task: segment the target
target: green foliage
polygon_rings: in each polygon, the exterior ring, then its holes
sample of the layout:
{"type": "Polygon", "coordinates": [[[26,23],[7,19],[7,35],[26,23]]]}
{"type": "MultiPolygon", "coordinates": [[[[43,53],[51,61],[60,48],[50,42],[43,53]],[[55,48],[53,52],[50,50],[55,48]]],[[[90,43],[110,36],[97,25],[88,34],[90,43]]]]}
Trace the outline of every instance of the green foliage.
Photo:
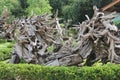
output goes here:
{"type": "Polygon", "coordinates": [[[8,41],[4,39],[0,39],[0,45],[2,43],[6,43],[8,41]]]}
{"type": "Polygon", "coordinates": [[[17,0],[19,3],[20,4],[16,7],[20,7],[15,9],[17,10],[12,10],[12,15],[16,16],[14,17],[20,17],[28,15],[27,14],[25,11],[28,6],[27,0],[17,0]]]}
{"type": "Polygon", "coordinates": [[[114,24],[119,27],[117,28],[120,28],[120,15],[117,15],[119,16],[115,16],[117,17],[113,19],[114,24]]]}
{"type": "Polygon", "coordinates": [[[111,2],[115,0],[92,0],[93,5],[95,5],[99,8],[103,8],[101,7],[105,6],[111,2]]]}
{"type": "Polygon", "coordinates": [[[0,0],[0,14],[2,14],[3,10],[6,9],[7,9],[9,13],[12,17],[15,17],[28,16],[26,15],[30,16],[31,15],[31,11],[32,11],[36,14],[34,15],[38,15],[46,13],[51,13],[51,8],[49,4],[49,1],[47,0],[0,0]]]}
{"type": "Polygon", "coordinates": [[[85,14],[86,14],[91,17],[93,13],[93,9],[92,8],[93,6],[90,0],[83,0],[85,1],[81,0],[74,0],[74,2],[70,3],[70,4],[63,7],[63,11],[64,17],[67,21],[67,19],[72,19],[73,23],[83,22],[81,21],[86,20],[85,14]]]}
{"type": "Polygon", "coordinates": [[[85,14],[87,14],[91,17],[93,13],[92,11],[94,10],[92,10],[93,4],[91,2],[93,1],[90,0],[50,0],[50,5],[51,5],[53,9],[52,10],[53,13],[55,13],[58,8],[58,14],[59,12],[58,16],[61,17],[62,17],[66,20],[64,21],[71,20],[72,20],[73,23],[77,23],[82,21],[86,19],[85,16],[85,14]]]}
{"type": "MultiPolygon", "coordinates": [[[[14,15],[14,11],[18,11],[21,7],[20,8],[20,4],[18,0],[0,0],[0,16],[4,10],[5,9],[7,9],[9,14],[13,16],[14,15]]],[[[16,15],[17,15],[17,14],[16,13],[16,15]]]]}
{"type": "Polygon", "coordinates": [[[29,5],[27,9],[26,10],[27,14],[30,15],[31,15],[31,11],[33,11],[35,15],[38,15],[47,13],[51,13],[51,8],[49,4],[49,1],[47,0],[27,0],[28,5],[29,5]]]}
{"type": "Polygon", "coordinates": [[[49,51],[47,52],[52,52],[54,50],[54,46],[52,45],[50,46],[49,46],[47,50],[49,51]]]}
{"type": "Polygon", "coordinates": [[[76,0],[49,0],[50,4],[52,8],[52,13],[55,14],[58,9],[58,14],[59,12],[58,16],[61,17],[63,16],[62,9],[64,6],[68,5],[76,0]]]}
{"type": "Polygon", "coordinates": [[[10,58],[12,49],[13,49],[13,42],[9,43],[11,42],[7,42],[3,43],[0,43],[0,61],[2,61],[10,58]]]}
{"type": "Polygon", "coordinates": [[[106,5],[110,3],[110,2],[114,0],[106,0],[108,1],[104,0],[50,0],[50,5],[51,5],[53,9],[52,10],[52,11],[54,15],[58,8],[58,14],[59,12],[58,16],[61,17],[62,17],[66,20],[64,21],[71,20],[72,20],[73,23],[76,23],[81,22],[85,20],[86,20],[85,14],[86,14],[90,17],[94,16],[93,15],[93,8],[92,10],[93,6],[94,5],[95,5],[100,8],[101,8],[106,5]]]}
{"type": "Polygon", "coordinates": [[[120,65],[110,64],[109,64],[102,66],[86,67],[60,67],[44,66],[28,64],[10,64],[0,63],[0,80],[8,80],[14,78],[20,78],[22,80],[119,80],[120,78],[120,65]]]}
{"type": "Polygon", "coordinates": [[[91,0],[93,1],[89,0],[0,0],[0,14],[2,14],[2,12],[4,9],[8,9],[9,13],[13,16],[11,16],[12,18],[16,17],[20,17],[24,15],[25,16],[30,16],[32,11],[33,11],[35,15],[40,15],[46,13],[51,13],[51,9],[52,9],[52,13],[55,14],[58,9],[58,16],[64,18],[66,22],[68,19],[73,20],[73,23],[77,23],[82,21],[86,19],[84,15],[87,14],[91,17],[93,15],[92,8],[93,5],[97,5],[100,8],[104,6],[114,0],[91,0]]]}

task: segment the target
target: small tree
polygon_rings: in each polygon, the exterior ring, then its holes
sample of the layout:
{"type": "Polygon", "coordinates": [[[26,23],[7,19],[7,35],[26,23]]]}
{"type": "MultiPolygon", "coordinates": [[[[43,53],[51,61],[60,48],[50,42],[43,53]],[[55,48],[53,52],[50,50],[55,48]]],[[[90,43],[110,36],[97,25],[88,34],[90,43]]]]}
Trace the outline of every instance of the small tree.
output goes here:
{"type": "Polygon", "coordinates": [[[38,15],[46,13],[51,13],[51,6],[49,5],[49,1],[47,0],[27,0],[28,5],[29,5],[27,9],[26,10],[26,14],[27,12],[28,16],[31,15],[31,11],[33,11],[35,15],[38,15]]]}
{"type": "MultiPolygon", "coordinates": [[[[7,9],[9,13],[10,14],[15,16],[14,13],[14,11],[18,12],[18,9],[19,11],[21,7],[19,1],[17,0],[0,0],[0,16],[4,10],[5,9],[7,9]]],[[[17,15],[17,14],[16,13],[16,15],[17,15]]]]}

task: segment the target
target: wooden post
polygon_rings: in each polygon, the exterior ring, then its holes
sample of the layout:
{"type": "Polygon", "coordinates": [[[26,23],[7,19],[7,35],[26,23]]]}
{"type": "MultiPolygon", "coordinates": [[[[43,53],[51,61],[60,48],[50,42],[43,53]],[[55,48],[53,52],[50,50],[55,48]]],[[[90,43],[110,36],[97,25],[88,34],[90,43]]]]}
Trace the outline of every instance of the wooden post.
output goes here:
{"type": "Polygon", "coordinates": [[[120,2],[120,0],[116,0],[107,5],[102,8],[102,11],[104,11],[108,9],[116,4],[120,2]]]}

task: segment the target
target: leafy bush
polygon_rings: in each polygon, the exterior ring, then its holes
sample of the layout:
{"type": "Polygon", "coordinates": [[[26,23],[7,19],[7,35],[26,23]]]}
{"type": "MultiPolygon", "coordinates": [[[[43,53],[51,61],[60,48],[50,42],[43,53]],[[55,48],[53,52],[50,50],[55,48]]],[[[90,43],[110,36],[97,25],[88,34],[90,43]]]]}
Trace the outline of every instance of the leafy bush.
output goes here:
{"type": "Polygon", "coordinates": [[[28,5],[29,5],[27,9],[26,7],[26,13],[30,16],[31,15],[31,11],[35,12],[34,13],[34,15],[41,15],[42,13],[42,15],[46,13],[51,13],[51,7],[49,3],[49,0],[27,0],[28,5]]]}
{"type": "Polygon", "coordinates": [[[120,78],[120,65],[110,64],[109,64],[102,66],[86,67],[56,67],[48,66],[44,66],[29,64],[10,64],[0,63],[0,80],[12,80],[14,78],[18,78],[16,79],[20,78],[22,80],[119,80],[120,78]]]}
{"type": "Polygon", "coordinates": [[[11,54],[11,50],[13,49],[13,42],[9,43],[11,42],[6,42],[4,43],[0,43],[0,61],[2,61],[10,58],[11,54]]]}
{"type": "Polygon", "coordinates": [[[20,2],[17,0],[0,0],[0,15],[4,15],[3,12],[5,10],[7,10],[7,13],[4,14],[9,14],[10,16],[9,15],[10,18],[8,19],[12,20],[12,19],[19,14],[15,14],[15,11],[18,12],[21,10],[20,2]]]}

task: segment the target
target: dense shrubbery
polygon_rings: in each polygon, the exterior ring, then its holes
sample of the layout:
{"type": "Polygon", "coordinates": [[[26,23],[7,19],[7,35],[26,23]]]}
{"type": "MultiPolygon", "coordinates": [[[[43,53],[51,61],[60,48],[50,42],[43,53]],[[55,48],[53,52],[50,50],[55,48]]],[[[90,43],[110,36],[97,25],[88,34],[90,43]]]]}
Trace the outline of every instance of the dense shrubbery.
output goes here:
{"type": "Polygon", "coordinates": [[[120,78],[120,65],[109,64],[102,66],[86,67],[54,67],[44,66],[28,64],[8,64],[0,63],[0,80],[10,80],[12,78],[21,78],[21,80],[119,80],[120,78]]]}
{"type": "Polygon", "coordinates": [[[26,12],[28,15],[29,17],[31,15],[31,11],[33,11],[35,15],[41,15],[42,13],[42,15],[46,13],[51,13],[51,7],[48,0],[27,0],[28,5],[30,5],[26,8],[26,12]]]}
{"type": "Polygon", "coordinates": [[[10,58],[11,56],[11,52],[14,44],[12,43],[14,42],[6,42],[6,40],[0,40],[0,61],[2,61],[10,58]]]}

